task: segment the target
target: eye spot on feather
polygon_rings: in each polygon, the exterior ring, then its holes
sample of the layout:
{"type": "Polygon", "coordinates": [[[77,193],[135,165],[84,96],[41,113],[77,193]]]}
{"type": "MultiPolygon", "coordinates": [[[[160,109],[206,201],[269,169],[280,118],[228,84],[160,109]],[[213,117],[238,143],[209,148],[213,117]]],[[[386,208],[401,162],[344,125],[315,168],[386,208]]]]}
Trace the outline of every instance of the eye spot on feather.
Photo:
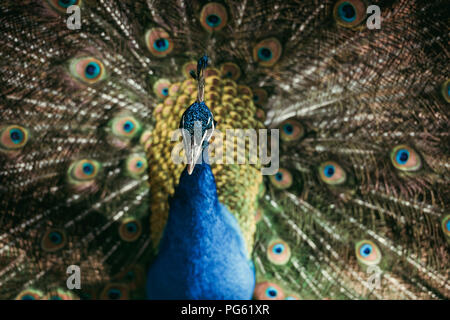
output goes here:
{"type": "Polygon", "coordinates": [[[64,13],[66,13],[68,8],[73,5],[79,6],[83,3],[82,2],[81,0],[47,0],[51,7],[59,12],[64,13]]]}
{"type": "Polygon", "coordinates": [[[189,61],[184,64],[182,68],[182,72],[185,77],[190,80],[193,80],[190,74],[191,74],[191,71],[195,73],[197,69],[197,62],[195,61],[189,61]]]}
{"type": "Polygon", "coordinates": [[[321,164],[318,169],[319,171],[319,176],[321,180],[330,185],[338,185],[344,183],[346,180],[346,173],[342,167],[340,165],[333,161],[326,161],[321,164]]]}
{"type": "Polygon", "coordinates": [[[135,178],[139,178],[142,174],[146,172],[147,168],[147,162],[146,158],[138,154],[133,154],[128,157],[126,161],[126,169],[129,174],[130,175],[135,178]]]}
{"type": "Polygon", "coordinates": [[[95,179],[99,171],[100,167],[100,163],[94,160],[84,159],[73,162],[69,168],[69,178],[72,183],[90,181],[95,179]]]}
{"type": "Polygon", "coordinates": [[[72,294],[71,292],[60,289],[55,289],[57,290],[53,290],[45,295],[44,300],[75,300],[75,298],[72,294]]]}
{"type": "Polygon", "coordinates": [[[277,265],[285,265],[289,260],[291,255],[291,251],[289,245],[284,241],[280,239],[275,239],[270,242],[268,246],[267,252],[267,256],[270,262],[277,265]]]}
{"type": "Polygon", "coordinates": [[[336,2],[333,11],[334,18],[337,24],[343,27],[352,28],[358,25],[363,22],[366,17],[366,9],[367,11],[366,4],[361,0],[341,0],[336,2]]]}
{"type": "Polygon", "coordinates": [[[125,285],[117,283],[112,283],[107,285],[106,285],[102,292],[100,296],[100,299],[105,300],[127,300],[128,298],[128,289],[125,285]]]}
{"type": "Polygon", "coordinates": [[[73,59],[70,63],[69,69],[72,76],[79,81],[86,84],[91,85],[96,83],[102,80],[106,77],[105,67],[101,61],[93,57],[85,57],[83,58],[79,58],[73,59]]]}
{"type": "Polygon", "coordinates": [[[153,86],[153,90],[158,97],[162,99],[166,98],[169,94],[169,89],[171,84],[169,80],[165,79],[158,79],[153,86]]]}
{"type": "Polygon", "coordinates": [[[450,215],[446,215],[442,220],[442,229],[444,233],[447,237],[450,237],[450,215]]]}
{"type": "Polygon", "coordinates": [[[441,92],[443,97],[448,104],[450,101],[450,79],[447,79],[442,85],[441,92]]]}
{"type": "Polygon", "coordinates": [[[173,42],[170,36],[164,29],[160,28],[152,28],[146,32],[145,38],[147,47],[151,54],[157,57],[164,57],[171,53],[174,47],[173,42]]]}
{"type": "Polygon", "coordinates": [[[420,169],[422,165],[422,162],[420,157],[415,150],[410,147],[406,145],[399,145],[394,147],[391,153],[391,161],[394,167],[399,170],[409,172],[416,171],[420,169]]]}
{"type": "Polygon", "coordinates": [[[214,3],[209,3],[204,6],[201,11],[200,16],[200,22],[202,26],[205,30],[209,32],[218,31],[222,29],[227,25],[228,17],[227,11],[225,7],[221,4],[212,2],[214,3]]]}
{"type": "Polygon", "coordinates": [[[375,265],[379,263],[381,260],[381,254],[380,250],[377,245],[373,242],[369,240],[363,240],[355,244],[355,251],[358,261],[367,266],[371,265],[375,265]]]}
{"type": "Polygon", "coordinates": [[[281,57],[282,49],[281,43],[275,38],[268,38],[258,43],[253,49],[253,56],[254,60],[258,62],[262,66],[266,67],[270,67],[274,65],[279,59],[281,57]]]}
{"type": "Polygon", "coordinates": [[[304,129],[302,125],[297,121],[291,119],[283,122],[280,127],[281,131],[281,137],[282,141],[289,142],[297,141],[301,139],[304,135],[304,129]]]}
{"type": "Polygon", "coordinates": [[[112,133],[116,136],[120,138],[132,139],[140,133],[142,128],[140,122],[132,116],[116,116],[112,121],[111,125],[112,129],[112,133]]]}
{"type": "Polygon", "coordinates": [[[284,292],[280,286],[272,282],[264,281],[266,282],[261,282],[256,284],[254,292],[254,298],[257,300],[282,300],[286,297],[285,296],[284,292]]]}
{"type": "Polygon", "coordinates": [[[126,241],[127,242],[132,242],[136,240],[141,236],[142,230],[140,222],[137,220],[132,218],[128,218],[128,219],[123,220],[119,228],[119,234],[122,240],[126,241]]]}
{"type": "Polygon", "coordinates": [[[261,88],[256,88],[252,90],[253,92],[253,100],[256,105],[260,106],[260,107],[265,105],[267,101],[268,97],[268,95],[267,91],[261,88]]]}
{"type": "Polygon", "coordinates": [[[20,149],[24,147],[28,141],[29,137],[29,133],[27,129],[18,125],[11,125],[3,128],[0,132],[1,132],[0,148],[6,151],[11,150],[16,150],[20,149]]]}
{"type": "Polygon", "coordinates": [[[63,230],[55,229],[49,229],[44,235],[41,242],[41,246],[43,250],[49,252],[53,252],[57,251],[61,249],[65,246],[66,242],[66,235],[64,231],[63,230]]]}
{"type": "Polygon", "coordinates": [[[38,300],[42,299],[43,295],[43,294],[41,291],[33,289],[25,289],[16,296],[15,300],[38,300]]]}
{"type": "Polygon", "coordinates": [[[286,169],[280,168],[277,173],[273,174],[275,175],[270,176],[270,180],[273,186],[278,189],[283,190],[281,189],[286,189],[292,186],[293,182],[292,174],[286,169]]]}
{"type": "Polygon", "coordinates": [[[241,71],[238,65],[234,63],[230,62],[226,62],[221,65],[220,70],[222,77],[229,78],[236,81],[236,80],[240,78],[241,74],[241,71]]]}

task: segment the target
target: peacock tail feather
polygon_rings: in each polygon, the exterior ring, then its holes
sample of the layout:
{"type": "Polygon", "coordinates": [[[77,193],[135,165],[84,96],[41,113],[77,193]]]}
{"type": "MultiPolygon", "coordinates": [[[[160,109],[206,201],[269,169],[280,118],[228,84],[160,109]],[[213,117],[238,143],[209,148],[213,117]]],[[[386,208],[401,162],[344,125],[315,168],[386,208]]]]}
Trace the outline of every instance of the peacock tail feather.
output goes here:
{"type": "Polygon", "coordinates": [[[196,81],[189,78],[198,57],[206,52],[210,58],[205,81],[205,100],[217,121],[217,129],[279,129],[280,167],[276,174],[263,177],[260,164],[211,164],[220,200],[237,219],[256,271],[255,299],[446,299],[450,298],[449,267],[450,224],[449,207],[449,165],[450,161],[448,113],[450,94],[447,4],[441,1],[380,0],[268,1],[177,1],[7,0],[0,3],[0,287],[0,299],[145,299],[146,271],[158,254],[158,246],[168,218],[170,201],[184,166],[170,160],[176,141],[171,141],[172,130],[177,129],[183,112],[197,98],[196,81]],[[68,266],[78,266],[81,271],[81,290],[67,288],[68,266]],[[366,12],[370,3],[381,8],[381,29],[368,29],[370,15],[366,12]],[[80,29],[68,28],[68,6],[80,7],[80,29]]]}

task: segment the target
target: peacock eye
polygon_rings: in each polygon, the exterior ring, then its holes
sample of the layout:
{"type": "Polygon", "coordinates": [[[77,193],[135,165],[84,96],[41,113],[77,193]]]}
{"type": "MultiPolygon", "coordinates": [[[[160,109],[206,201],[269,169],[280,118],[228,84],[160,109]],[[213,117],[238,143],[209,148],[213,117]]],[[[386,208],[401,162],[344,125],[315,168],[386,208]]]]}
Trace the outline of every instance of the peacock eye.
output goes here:
{"type": "Polygon", "coordinates": [[[261,282],[256,284],[254,292],[254,296],[256,300],[283,300],[285,296],[284,292],[281,287],[274,283],[270,282],[261,282]]]}
{"type": "Polygon", "coordinates": [[[266,296],[269,298],[273,299],[277,297],[278,295],[278,290],[275,288],[271,286],[266,289],[266,296]]]}
{"type": "Polygon", "coordinates": [[[273,186],[278,189],[286,189],[292,186],[293,182],[292,174],[286,169],[280,168],[277,173],[273,174],[275,175],[270,176],[270,180],[273,186]]]}
{"type": "Polygon", "coordinates": [[[131,139],[137,136],[140,132],[142,128],[140,122],[135,119],[134,117],[130,116],[119,116],[114,118],[111,125],[113,134],[119,137],[131,139]]]}
{"type": "Polygon", "coordinates": [[[163,57],[169,54],[173,49],[173,42],[170,36],[164,29],[160,28],[152,28],[146,32],[145,36],[147,47],[152,54],[157,57],[163,57]]]}
{"type": "Polygon", "coordinates": [[[450,215],[446,215],[442,220],[442,228],[444,232],[444,234],[448,237],[450,237],[450,215]]]}
{"type": "Polygon", "coordinates": [[[96,58],[90,57],[80,58],[72,60],[70,64],[70,71],[72,75],[78,80],[86,84],[94,84],[104,79],[105,77],[105,68],[102,62],[96,58]]]}
{"type": "Polygon", "coordinates": [[[281,125],[281,139],[286,142],[297,141],[303,137],[304,135],[304,129],[302,125],[298,122],[294,120],[285,120],[281,125]]]}
{"type": "Polygon", "coordinates": [[[47,0],[47,1],[50,5],[52,7],[56,10],[63,13],[66,13],[67,8],[68,8],[73,5],[80,6],[82,1],[80,0],[47,0]]]}
{"type": "Polygon", "coordinates": [[[253,92],[253,100],[257,105],[262,106],[266,103],[268,98],[268,94],[267,91],[261,88],[257,88],[252,90],[253,92]]]}
{"type": "Polygon", "coordinates": [[[287,263],[289,261],[291,254],[290,248],[288,244],[284,241],[280,239],[277,239],[270,242],[267,251],[267,256],[270,262],[271,262],[277,265],[283,265],[287,263]]]}
{"type": "Polygon", "coordinates": [[[40,291],[32,289],[25,289],[17,295],[15,299],[18,300],[39,300],[43,297],[43,293],[40,291]]]}
{"type": "Polygon", "coordinates": [[[28,141],[29,134],[27,129],[17,125],[11,125],[6,127],[1,130],[0,147],[6,150],[12,150],[19,149],[24,147],[28,141]]]}
{"type": "Polygon", "coordinates": [[[121,224],[119,228],[119,234],[122,240],[129,242],[132,242],[136,240],[140,237],[142,228],[140,222],[134,219],[130,218],[125,220],[121,223],[121,224]]]}
{"type": "Polygon", "coordinates": [[[204,29],[209,32],[218,31],[225,27],[227,23],[228,17],[227,11],[225,7],[221,4],[217,3],[209,3],[204,6],[201,11],[200,16],[200,22],[204,29]]]}
{"type": "Polygon", "coordinates": [[[169,80],[165,79],[158,79],[153,86],[153,90],[158,97],[162,99],[166,98],[169,94],[169,88],[171,84],[169,80]]]}
{"type": "Polygon", "coordinates": [[[441,91],[442,95],[446,101],[446,102],[450,102],[450,79],[447,79],[442,85],[441,91]]]}
{"type": "Polygon", "coordinates": [[[336,2],[333,12],[336,21],[340,26],[352,28],[358,25],[365,19],[366,15],[366,4],[361,0],[341,0],[336,2]]]}
{"type": "Polygon", "coordinates": [[[126,286],[122,284],[117,283],[115,284],[110,284],[106,286],[103,290],[101,294],[101,299],[110,300],[126,300],[128,297],[128,290],[126,286]]]}
{"type": "Polygon", "coordinates": [[[402,171],[408,171],[406,172],[416,171],[420,169],[422,165],[421,159],[419,155],[415,151],[415,150],[410,147],[406,145],[400,145],[395,147],[394,147],[391,153],[391,161],[394,167],[402,171]]]}
{"type": "Polygon", "coordinates": [[[147,167],[147,162],[146,158],[140,155],[130,155],[127,159],[126,163],[126,167],[127,171],[130,175],[134,177],[138,177],[144,173],[146,171],[147,167]]]}
{"type": "Polygon", "coordinates": [[[64,232],[65,231],[53,229],[52,230],[48,230],[44,235],[41,242],[41,246],[43,250],[49,252],[53,252],[58,250],[64,247],[66,243],[66,236],[64,232]]]}
{"type": "Polygon", "coordinates": [[[43,298],[46,300],[74,300],[74,298],[72,294],[70,292],[59,289],[56,290],[51,292],[46,294],[47,295],[43,298]]]}
{"type": "Polygon", "coordinates": [[[326,161],[328,162],[323,162],[319,167],[319,175],[321,179],[321,180],[330,185],[338,185],[344,183],[346,180],[346,173],[342,167],[335,162],[333,161],[326,161]]]}
{"type": "Polygon", "coordinates": [[[369,240],[363,240],[357,243],[356,242],[355,248],[356,256],[359,262],[363,263],[365,265],[374,265],[378,264],[381,260],[381,253],[377,245],[373,242],[369,240]]]}
{"type": "Polygon", "coordinates": [[[273,66],[279,59],[281,55],[282,51],[282,47],[278,39],[274,38],[268,38],[258,43],[253,49],[253,57],[261,66],[268,67],[273,66]]]}
{"type": "Polygon", "coordinates": [[[69,168],[69,177],[71,182],[73,183],[90,181],[96,178],[98,174],[100,167],[100,163],[94,160],[84,159],[83,160],[79,160],[72,163],[69,168]]]}
{"type": "Polygon", "coordinates": [[[112,300],[116,300],[121,298],[121,291],[118,289],[110,289],[108,292],[108,298],[112,300]]]}
{"type": "Polygon", "coordinates": [[[220,68],[220,71],[223,77],[229,78],[236,81],[241,75],[241,71],[238,65],[234,63],[230,62],[225,62],[227,63],[223,63],[220,68]]]}
{"type": "MultiPolygon", "coordinates": [[[[194,81],[191,76],[191,72],[192,72],[196,73],[197,67],[197,62],[195,61],[188,61],[183,65],[182,70],[183,75],[188,79],[187,81],[194,83],[194,81]]],[[[183,88],[186,85],[182,85],[183,88]]]]}

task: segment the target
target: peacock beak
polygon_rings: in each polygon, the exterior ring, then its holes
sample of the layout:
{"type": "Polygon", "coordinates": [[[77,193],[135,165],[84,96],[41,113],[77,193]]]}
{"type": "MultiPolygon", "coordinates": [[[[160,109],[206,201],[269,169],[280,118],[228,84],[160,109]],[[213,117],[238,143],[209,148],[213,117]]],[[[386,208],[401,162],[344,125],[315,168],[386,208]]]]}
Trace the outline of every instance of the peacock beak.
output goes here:
{"type": "Polygon", "coordinates": [[[194,143],[189,147],[187,153],[186,151],[188,163],[188,174],[191,175],[200,156],[202,152],[203,148],[202,149],[202,144],[198,145],[194,143]]]}
{"type": "MultiPolygon", "coordinates": [[[[204,147],[204,141],[209,142],[213,134],[214,130],[214,121],[212,124],[212,128],[205,131],[202,135],[202,125],[200,121],[196,121],[194,127],[194,135],[192,136],[187,129],[182,129],[183,141],[188,167],[188,174],[191,175],[195,167],[195,165],[202,154],[204,147]]],[[[207,126],[211,122],[212,118],[211,116],[208,120],[207,126]]],[[[181,121],[184,127],[184,115],[181,121]]]]}

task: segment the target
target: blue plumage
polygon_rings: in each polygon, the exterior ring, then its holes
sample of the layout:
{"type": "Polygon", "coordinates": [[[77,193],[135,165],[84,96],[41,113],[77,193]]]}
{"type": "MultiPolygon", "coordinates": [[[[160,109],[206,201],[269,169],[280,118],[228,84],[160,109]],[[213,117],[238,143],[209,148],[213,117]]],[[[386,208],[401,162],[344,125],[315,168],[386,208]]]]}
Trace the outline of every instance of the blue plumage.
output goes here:
{"type": "Polygon", "coordinates": [[[203,72],[208,62],[208,58],[205,54],[198,62],[196,79],[198,80],[199,93],[198,98],[184,113],[180,122],[180,128],[185,131],[183,136],[188,164],[182,174],[174,196],[170,201],[169,218],[160,244],[158,257],[149,270],[147,284],[147,297],[153,299],[251,299],[255,284],[254,268],[247,255],[244,239],[236,219],[218,200],[216,184],[208,159],[202,159],[207,153],[208,142],[214,129],[215,122],[212,113],[203,101],[204,87],[204,79],[203,72]],[[200,123],[200,127],[196,127],[196,123],[200,123]]]}
{"type": "Polygon", "coordinates": [[[147,297],[153,299],[251,299],[255,283],[254,271],[248,258],[244,240],[239,227],[235,218],[218,200],[215,181],[209,164],[204,163],[196,165],[190,176],[185,168],[182,174],[174,196],[171,200],[169,217],[163,237],[160,244],[159,255],[149,270],[147,284],[147,297]]]}

